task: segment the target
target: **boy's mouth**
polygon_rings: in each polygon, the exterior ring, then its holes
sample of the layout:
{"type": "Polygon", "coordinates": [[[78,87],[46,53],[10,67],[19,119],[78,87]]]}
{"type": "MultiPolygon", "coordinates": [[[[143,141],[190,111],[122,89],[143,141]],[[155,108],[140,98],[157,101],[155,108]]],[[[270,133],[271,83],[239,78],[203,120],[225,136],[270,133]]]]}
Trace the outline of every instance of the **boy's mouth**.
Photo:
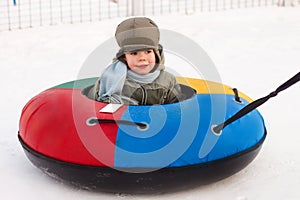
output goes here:
{"type": "Polygon", "coordinates": [[[145,64],[141,65],[137,65],[138,68],[145,68],[149,66],[149,64],[145,64]]]}

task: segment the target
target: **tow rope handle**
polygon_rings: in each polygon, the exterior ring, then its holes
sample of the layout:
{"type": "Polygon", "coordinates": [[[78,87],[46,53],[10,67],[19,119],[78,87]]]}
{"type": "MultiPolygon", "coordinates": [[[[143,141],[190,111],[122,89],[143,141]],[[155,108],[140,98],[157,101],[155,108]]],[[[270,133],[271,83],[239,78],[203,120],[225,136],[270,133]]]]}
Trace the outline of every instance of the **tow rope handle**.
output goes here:
{"type": "Polygon", "coordinates": [[[97,124],[101,124],[110,123],[120,124],[127,125],[136,126],[142,130],[146,130],[148,128],[148,124],[143,122],[137,122],[125,120],[121,120],[107,119],[99,119],[96,117],[92,117],[88,119],[87,118],[86,124],[89,126],[93,126],[97,124]]]}
{"type": "Polygon", "coordinates": [[[274,91],[270,93],[270,94],[266,96],[256,100],[252,102],[243,108],[234,115],[222,123],[219,124],[213,128],[213,130],[215,133],[219,133],[228,125],[247,114],[258,107],[263,104],[271,98],[274,97],[280,92],[288,88],[293,85],[299,81],[300,81],[300,72],[299,72],[287,81],[281,85],[274,91]]]}

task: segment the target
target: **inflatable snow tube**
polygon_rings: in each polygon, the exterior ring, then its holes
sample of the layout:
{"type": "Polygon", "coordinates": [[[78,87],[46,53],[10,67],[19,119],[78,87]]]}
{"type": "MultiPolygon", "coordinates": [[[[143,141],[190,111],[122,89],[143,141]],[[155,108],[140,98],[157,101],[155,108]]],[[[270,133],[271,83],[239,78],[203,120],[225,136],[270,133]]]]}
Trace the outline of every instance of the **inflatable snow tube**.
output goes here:
{"type": "Polygon", "coordinates": [[[115,105],[95,101],[87,96],[96,78],[83,79],[65,83],[46,90],[31,99],[23,108],[20,120],[18,137],[27,156],[33,164],[50,176],[67,183],[90,190],[123,193],[156,193],[176,191],[191,188],[221,180],[239,171],[248,165],[257,155],[266,137],[266,130],[262,116],[256,109],[227,126],[219,133],[215,133],[212,128],[237,112],[252,101],[248,96],[241,92],[236,92],[230,87],[219,83],[198,79],[178,77],[179,82],[186,97],[183,101],[172,104],[145,106],[139,106],[123,105],[111,110],[115,105]]]}

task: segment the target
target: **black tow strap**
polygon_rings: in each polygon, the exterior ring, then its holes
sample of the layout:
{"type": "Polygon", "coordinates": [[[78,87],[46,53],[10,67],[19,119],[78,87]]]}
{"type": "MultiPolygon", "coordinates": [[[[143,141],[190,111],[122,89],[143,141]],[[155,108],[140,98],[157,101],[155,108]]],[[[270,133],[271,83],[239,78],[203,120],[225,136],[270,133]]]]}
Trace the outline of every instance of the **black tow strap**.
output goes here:
{"type": "MultiPolygon", "coordinates": [[[[263,104],[271,98],[274,97],[280,92],[286,89],[296,83],[300,80],[300,72],[297,73],[297,74],[281,85],[274,91],[270,93],[270,94],[266,96],[256,100],[252,102],[243,108],[234,115],[225,121],[226,122],[221,123],[213,128],[214,132],[219,133],[228,125],[247,114],[258,107],[263,104]]],[[[235,93],[237,92],[235,91],[234,91],[235,93]]]]}

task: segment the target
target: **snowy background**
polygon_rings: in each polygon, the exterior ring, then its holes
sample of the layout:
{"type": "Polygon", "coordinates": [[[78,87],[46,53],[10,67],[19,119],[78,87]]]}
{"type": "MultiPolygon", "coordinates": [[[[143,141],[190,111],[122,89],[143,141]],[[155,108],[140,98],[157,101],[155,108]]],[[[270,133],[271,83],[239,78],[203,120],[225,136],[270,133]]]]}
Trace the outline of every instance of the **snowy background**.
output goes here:
{"type": "MultiPolygon", "coordinates": [[[[93,199],[144,199],[175,199],[186,200],[203,199],[254,200],[269,199],[284,199],[293,200],[300,199],[300,137],[299,130],[300,108],[300,84],[295,85],[269,101],[259,109],[265,119],[268,135],[261,151],[257,158],[246,168],[233,176],[219,182],[189,190],[170,194],[148,195],[112,194],[90,192],[64,185],[48,177],[30,163],[26,157],[17,139],[18,122],[22,108],[33,96],[46,89],[58,84],[76,79],[79,71],[86,58],[104,41],[113,36],[116,26],[125,18],[118,18],[99,22],[69,25],[63,25],[11,31],[0,32],[0,65],[1,105],[0,122],[1,128],[0,151],[0,179],[0,199],[60,200],[93,199]]],[[[173,15],[150,17],[162,28],[175,31],[185,35],[199,44],[208,54],[215,64],[221,76],[223,83],[236,87],[255,99],[266,95],[292,76],[300,71],[300,7],[268,7],[222,11],[190,15],[173,15]]]]}

